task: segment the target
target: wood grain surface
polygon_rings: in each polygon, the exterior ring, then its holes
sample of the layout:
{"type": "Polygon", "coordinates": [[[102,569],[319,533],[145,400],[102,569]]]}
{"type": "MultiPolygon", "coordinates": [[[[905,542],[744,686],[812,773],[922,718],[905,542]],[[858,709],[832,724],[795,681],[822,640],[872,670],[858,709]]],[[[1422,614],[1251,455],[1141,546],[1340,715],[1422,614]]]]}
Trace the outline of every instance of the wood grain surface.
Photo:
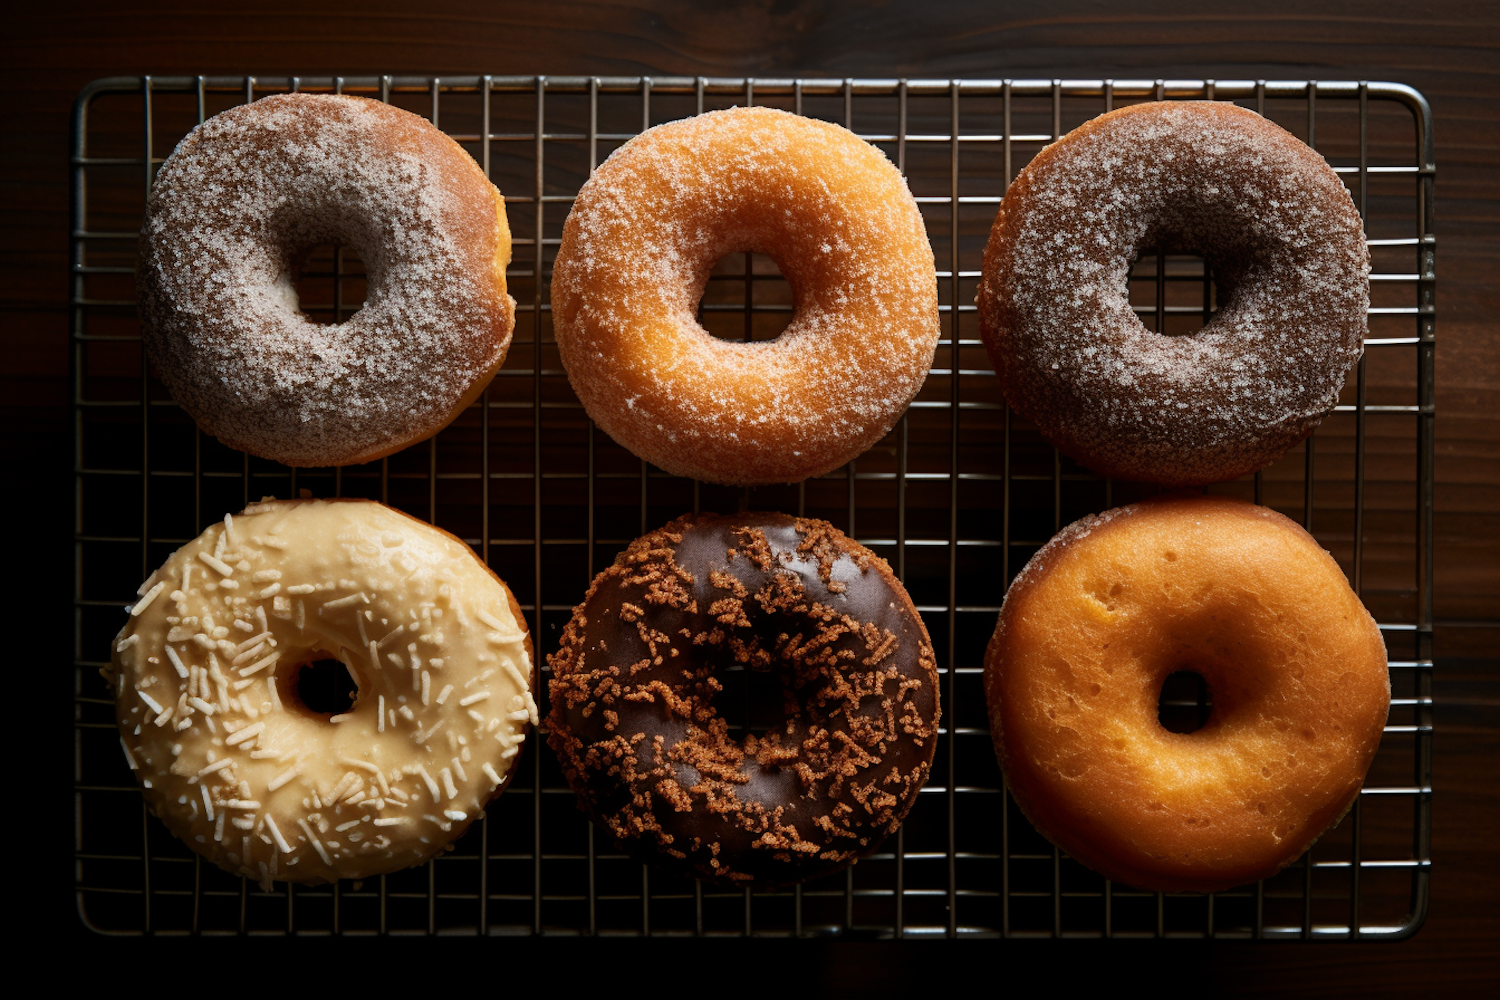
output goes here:
{"type": "MultiPolygon", "coordinates": [[[[57,571],[43,574],[43,594],[61,610],[37,613],[68,635],[70,500],[67,360],[68,130],[71,101],[86,82],[109,75],[222,73],[655,74],[740,76],[1308,78],[1400,80],[1426,93],[1436,117],[1438,250],[1437,358],[1436,707],[1433,901],[1427,926],[1411,941],[1395,945],[1095,946],[1079,942],[893,946],[703,947],[688,964],[769,955],[811,966],[810,978],[826,990],[888,986],[900,979],[988,966],[990,989],[1031,979],[1038,965],[1089,982],[1104,974],[1138,976],[1247,993],[1481,993],[1497,984],[1496,942],[1500,939],[1500,879],[1497,875],[1497,640],[1500,636],[1500,241],[1500,5],[1489,3],[1298,2],[1122,4],[1084,0],[1013,2],[732,3],[478,2],[323,4],[276,2],[229,8],[200,3],[40,4],[7,14],[0,72],[0,175],[5,213],[0,243],[0,292],[7,342],[0,399],[5,409],[5,465],[40,503],[39,545],[57,571]]],[[[589,949],[543,942],[533,953],[551,963],[589,949]]],[[[599,956],[643,954],[600,943],[599,956]]]]}

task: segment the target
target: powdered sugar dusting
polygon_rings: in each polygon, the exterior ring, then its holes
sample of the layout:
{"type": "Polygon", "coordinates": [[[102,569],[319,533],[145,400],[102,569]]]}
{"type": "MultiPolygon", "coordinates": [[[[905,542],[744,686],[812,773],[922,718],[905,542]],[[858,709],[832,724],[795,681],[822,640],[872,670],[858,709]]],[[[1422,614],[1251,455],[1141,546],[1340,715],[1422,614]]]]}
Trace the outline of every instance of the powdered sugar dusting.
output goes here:
{"type": "Polygon", "coordinates": [[[1361,221],[1343,184],[1320,156],[1274,124],[1234,105],[1205,102],[1165,102],[1121,109],[1087,124],[1043,151],[1011,184],[991,232],[979,295],[982,332],[1009,401],[1065,453],[1104,474],[1183,487],[1226,479],[1260,469],[1307,436],[1333,407],[1366,335],[1369,259],[1361,221]],[[1201,253],[1212,265],[1222,307],[1202,332],[1171,338],[1147,330],[1130,307],[1126,293],[1130,265],[1141,251],[1158,246],[1201,253]]]}
{"type": "Polygon", "coordinates": [[[730,484],[789,482],[828,471],[862,452],[887,433],[926,378],[939,334],[934,260],[919,211],[899,173],[878,150],[837,126],[763,107],[714,112],[652,129],[617,150],[584,187],[567,221],[551,289],[557,341],[573,387],[596,423],[633,452],[674,473],[730,484]],[[715,261],[732,252],[768,253],[780,265],[795,292],[796,314],[778,340],[733,344],[716,339],[699,325],[694,314],[715,261]]]}
{"type": "Polygon", "coordinates": [[[210,433],[232,446],[297,466],[344,465],[380,456],[439,431],[497,370],[509,345],[514,305],[504,291],[510,241],[498,193],[458,145],[417,115],[361,98],[291,94],[274,96],[224,112],[192,131],[162,166],[150,195],[138,281],[146,344],[172,395],[210,433]],[[353,246],[367,266],[368,294],[364,307],[342,324],[319,326],[299,311],[292,273],[300,254],[325,241],[353,246]]]}

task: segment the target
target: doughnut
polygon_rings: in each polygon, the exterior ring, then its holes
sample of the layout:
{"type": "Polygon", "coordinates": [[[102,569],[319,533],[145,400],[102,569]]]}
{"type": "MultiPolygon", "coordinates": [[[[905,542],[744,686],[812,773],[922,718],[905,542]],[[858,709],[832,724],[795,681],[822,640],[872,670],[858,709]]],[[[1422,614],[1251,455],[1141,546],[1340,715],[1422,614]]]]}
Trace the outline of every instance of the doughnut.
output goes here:
{"type": "Polygon", "coordinates": [[[321,883],[388,873],[432,858],[463,833],[507,783],[536,712],[530,637],[512,594],[463,542],[434,527],[372,501],[274,501],[269,498],[225,519],[179,549],[145,581],[113,646],[111,669],[123,751],[153,813],[186,845],[224,870],[262,882],[321,883]],[[358,691],[342,714],[321,714],[299,694],[299,677],[308,664],[331,659],[344,663],[358,691]]]}
{"type": "Polygon", "coordinates": [[[633,542],[594,582],[567,625],[551,665],[549,740],[584,811],[632,854],[714,884],[760,888],[796,883],[841,869],[871,852],[901,823],[926,779],[935,752],[940,712],[934,651],[920,616],[886,562],[824,521],[760,514],[685,516],[633,542]],[[763,734],[736,735],[729,728],[718,669],[732,664],[780,675],[785,720],[763,734]]]}
{"type": "Polygon", "coordinates": [[[1268,509],[1224,498],[1169,496],[1083,518],[1055,537],[1029,562],[1010,588],[985,658],[984,676],[992,733],[1011,793],[1038,830],[1074,858],[1110,880],[1157,891],[1217,891],[1268,877],[1298,857],[1353,804],[1381,738],[1391,696],[1382,634],[1334,561],[1299,525],[1268,509]],[[1195,671],[1207,681],[1213,710],[1201,730],[1171,733],[1158,720],[1158,699],[1168,674],[1195,671]]]}
{"type": "Polygon", "coordinates": [[[1361,355],[1367,323],[1369,257],[1360,217],[1340,179],[1317,152],[1262,117],[1226,102],[1161,102],[1126,107],[1092,120],[1041,151],[1007,189],[986,247],[978,298],[981,333],[1009,404],[1063,453],[1102,475],[1180,487],[1230,479],[1260,469],[1306,438],[1334,407],[1349,372],[1361,355]],[[1128,302],[1128,277],[1136,257],[1152,248],[1203,255],[1218,286],[1219,310],[1198,333],[1168,337],[1146,329],[1128,302]]]}
{"type": "Polygon", "coordinates": [[[654,127],[618,148],[584,185],[565,223],[551,287],[557,347],[574,390],[597,425],[634,454],[674,474],[730,485],[794,482],[829,471],[865,452],[891,429],[925,380],[939,337],[935,265],[921,215],[901,175],[880,151],[841,127],[767,108],[736,108],[654,127]],[[774,341],[743,343],[715,339],[694,316],[715,262],[735,252],[763,253],[775,259],[792,288],[796,308],[790,323],[774,341]]]}
{"type": "Polygon", "coordinates": [[[296,93],[269,97],[219,113],[192,131],[162,165],[149,195],[137,279],[144,340],[151,360],[171,394],[201,428],[228,446],[294,466],[339,466],[371,461],[435,434],[478,397],[505,358],[514,322],[514,304],[505,290],[511,243],[502,197],[464,150],[423,118],[374,100],[296,93]],[[321,326],[299,311],[295,277],[306,251],[329,242],[351,246],[366,265],[368,294],[364,306],[342,323],[321,326]]]}

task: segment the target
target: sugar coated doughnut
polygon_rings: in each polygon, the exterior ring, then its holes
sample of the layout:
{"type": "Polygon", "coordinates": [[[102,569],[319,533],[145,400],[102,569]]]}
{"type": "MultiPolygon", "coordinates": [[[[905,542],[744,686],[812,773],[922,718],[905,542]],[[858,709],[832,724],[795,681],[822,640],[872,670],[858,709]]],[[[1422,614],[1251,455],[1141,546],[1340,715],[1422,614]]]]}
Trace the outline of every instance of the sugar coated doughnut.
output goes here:
{"type": "Polygon", "coordinates": [[[223,112],[191,131],[161,167],[148,199],[137,284],[144,336],[152,361],[172,395],[205,431],[232,447],[294,466],[333,466],[370,461],[435,434],[477,398],[505,358],[512,331],[514,304],[505,291],[511,244],[502,198],[467,152],[423,118],[373,100],[299,93],[273,96],[223,112]],[[364,306],[342,323],[321,326],[299,310],[294,277],[304,253],[323,242],[351,246],[366,265],[368,294],[364,306]]]}
{"type": "Polygon", "coordinates": [[[1366,329],[1369,259],[1361,220],[1342,182],[1321,156],[1277,125],[1226,102],[1164,102],[1127,107],[1092,120],[1046,148],[1019,174],[1006,193],[987,244],[979,293],[981,332],[1009,403],[1065,454],[1101,474],[1183,487],[1228,479],[1260,469],[1308,436],[1332,408],[1361,352],[1366,329]],[[1175,338],[1147,330],[1128,301],[1128,275],[1137,256],[1150,249],[1199,253],[1210,263],[1220,308],[1200,332],[1175,338]]]}
{"type": "Polygon", "coordinates": [[[1159,891],[1216,891],[1267,877],[1296,859],[1352,805],[1378,746],[1388,711],[1390,690],[1383,637],[1332,558],[1299,525],[1268,509],[1226,499],[1197,496],[1160,498],[1077,521],[1041,549],[1012,584],[985,657],[985,683],[994,741],[1016,802],[1038,830],[1079,861],[1112,880],[1159,891]],[[1213,707],[1204,727],[1187,734],[1168,732],[1158,720],[1158,701],[1166,676],[1185,669],[1203,675],[1213,707]]]}
{"type": "Polygon", "coordinates": [[[595,423],[635,454],[672,473],[732,485],[798,481],[831,470],[867,450],[890,430],[926,379],[939,335],[934,260],[920,213],[901,175],[879,150],[838,126],[766,108],[738,108],[654,127],[619,148],[587,181],[566,221],[551,288],[557,344],[573,388],[595,423]],[[694,315],[715,262],[735,251],[772,256],[792,286],[796,309],[790,324],[775,341],[740,343],[715,339],[694,315]]]}
{"type": "Polygon", "coordinates": [[[372,501],[267,501],[227,517],[181,548],[147,579],[114,646],[111,666],[123,750],[151,809],[182,842],[225,870],[255,879],[315,883],[387,873],[431,858],[460,835],[507,783],[530,724],[536,722],[530,638],[513,596],[464,543],[442,531],[372,501]],[[299,694],[299,674],[310,662],[342,661],[358,689],[351,708],[332,716],[315,711],[299,694]]]}
{"type": "Polygon", "coordinates": [[[549,739],[584,810],[632,852],[710,882],[761,887],[789,884],[838,870],[871,852],[902,822],[926,779],[936,746],[939,705],[934,652],[921,618],[885,561],[824,522],[771,514],[686,516],[635,541],[597,578],[567,625],[552,667],[549,739]],[[785,719],[762,734],[732,731],[726,719],[721,669],[733,666],[780,674],[785,719]]]}

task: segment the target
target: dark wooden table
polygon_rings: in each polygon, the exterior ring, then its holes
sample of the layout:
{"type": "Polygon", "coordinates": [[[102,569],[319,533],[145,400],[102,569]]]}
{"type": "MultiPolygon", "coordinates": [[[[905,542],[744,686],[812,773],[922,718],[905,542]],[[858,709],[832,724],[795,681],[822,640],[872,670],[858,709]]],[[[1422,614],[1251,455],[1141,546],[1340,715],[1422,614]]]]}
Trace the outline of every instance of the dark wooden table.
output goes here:
{"type": "MultiPolygon", "coordinates": [[[[0,393],[12,490],[37,504],[36,635],[68,635],[70,467],[67,366],[68,120],[73,97],[88,80],[110,75],[224,73],[654,74],[735,76],[1094,77],[1383,79],[1409,83],[1424,92],[1434,108],[1437,137],[1438,262],[1435,797],[1431,915],[1416,939],[1398,944],[1093,945],[1086,942],[798,945],[758,942],[688,948],[681,943],[523,944],[441,949],[451,960],[492,962],[492,975],[525,950],[529,972],[604,956],[642,969],[675,960],[697,969],[722,960],[766,978],[795,962],[824,990],[858,989],[981,972],[987,989],[1030,983],[1170,982],[1250,993],[1469,993],[1495,988],[1500,923],[1495,762],[1500,755],[1496,646],[1500,633],[1500,370],[1500,76],[1500,9],[1489,3],[1362,2],[1157,3],[1145,15],[1097,0],[1019,3],[546,3],[448,2],[432,13],[416,13],[429,5],[370,2],[333,9],[277,1],[227,10],[191,3],[29,5],[5,18],[1,162],[5,209],[0,293],[7,343],[0,393]]],[[[27,926],[72,934],[77,922],[66,907],[27,926]]],[[[50,907],[65,876],[55,866],[40,880],[36,905],[50,907]]],[[[67,729],[54,706],[41,709],[42,740],[67,729]]],[[[176,945],[135,944],[144,969],[176,945]]],[[[37,662],[56,661],[56,643],[35,639],[37,662]]],[[[59,794],[53,815],[71,816],[71,802],[59,794]]],[[[423,961],[420,947],[407,946],[402,962],[423,961]]],[[[202,954],[230,957],[232,948],[206,946],[202,954]]],[[[321,958],[339,964],[338,950],[323,944],[321,958]]],[[[349,957],[378,953],[351,941],[349,957]]]]}

